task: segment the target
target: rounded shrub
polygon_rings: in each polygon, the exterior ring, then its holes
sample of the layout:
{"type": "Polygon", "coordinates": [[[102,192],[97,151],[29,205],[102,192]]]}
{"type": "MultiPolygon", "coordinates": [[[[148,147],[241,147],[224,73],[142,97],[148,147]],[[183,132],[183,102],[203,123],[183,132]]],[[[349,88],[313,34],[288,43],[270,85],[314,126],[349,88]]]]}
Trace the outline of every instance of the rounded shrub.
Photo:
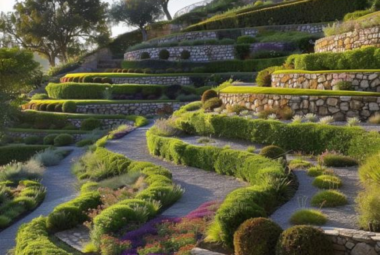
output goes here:
{"type": "Polygon", "coordinates": [[[76,107],[77,109],[76,103],[72,101],[65,101],[67,102],[63,103],[62,107],[62,111],[66,113],[75,113],[76,111],[76,107]]]}
{"type": "Polygon", "coordinates": [[[276,249],[276,255],[323,255],[333,255],[333,245],[331,241],[324,234],[321,230],[308,226],[295,226],[284,231],[280,236],[276,249]]]}
{"type": "Polygon", "coordinates": [[[283,231],[280,226],[279,226],[271,220],[266,218],[254,218],[246,221],[238,228],[234,235],[234,239],[235,255],[275,255],[275,250],[279,237],[283,231]]]}
{"type": "Polygon", "coordinates": [[[78,147],[81,147],[90,146],[94,144],[94,141],[91,139],[84,139],[76,143],[77,148],[78,147]]]}
{"type": "Polygon", "coordinates": [[[356,166],[358,165],[358,161],[350,157],[341,155],[330,154],[322,156],[323,164],[329,167],[347,167],[356,166]]]}
{"type": "Polygon", "coordinates": [[[46,111],[53,112],[54,112],[57,104],[48,104],[46,109],[48,110],[46,111]]]}
{"type": "Polygon", "coordinates": [[[34,145],[40,143],[41,138],[39,136],[31,135],[33,136],[29,136],[25,138],[24,139],[25,144],[30,145],[34,145]]]}
{"type": "Polygon", "coordinates": [[[59,134],[54,140],[54,145],[57,146],[66,146],[70,145],[74,143],[74,139],[72,135],[66,134],[59,134]]]}
{"type": "Polygon", "coordinates": [[[83,214],[79,208],[74,206],[61,206],[59,210],[56,210],[51,213],[47,218],[46,222],[47,226],[48,229],[53,230],[64,230],[73,228],[77,226],[77,225],[81,220],[83,214]]]}
{"type": "Polygon", "coordinates": [[[39,111],[47,111],[47,108],[48,104],[41,104],[39,108],[39,111]]]}
{"type": "Polygon", "coordinates": [[[0,216],[0,229],[3,228],[7,227],[12,221],[13,220],[5,216],[0,216]]]}
{"type": "Polygon", "coordinates": [[[252,44],[258,41],[254,38],[255,37],[244,35],[246,36],[241,36],[237,38],[237,43],[240,44],[252,44]]]}
{"type": "Polygon", "coordinates": [[[12,205],[21,205],[28,210],[31,210],[36,207],[36,202],[35,198],[34,198],[23,196],[15,198],[12,202],[12,205]]]}
{"type": "Polygon", "coordinates": [[[203,109],[207,110],[211,110],[211,111],[215,109],[216,108],[221,107],[223,104],[222,100],[218,98],[212,98],[208,100],[203,104],[203,109]]]}
{"type": "Polygon", "coordinates": [[[341,179],[335,176],[331,175],[323,175],[316,177],[314,181],[313,180],[313,185],[318,188],[323,189],[336,189],[341,187],[342,186],[342,182],[341,179]]]}
{"type": "Polygon", "coordinates": [[[90,118],[86,119],[82,122],[81,127],[82,130],[87,130],[89,131],[100,128],[102,125],[102,124],[101,120],[93,118],[90,118]]]}
{"type": "Polygon", "coordinates": [[[166,60],[168,60],[170,56],[170,52],[168,50],[164,49],[160,51],[159,54],[159,59],[166,60]]]}
{"type": "Polygon", "coordinates": [[[346,195],[338,191],[332,190],[324,190],[326,191],[321,191],[312,197],[311,204],[316,207],[333,207],[346,205],[348,203],[346,195]]]}
{"type": "Polygon", "coordinates": [[[310,167],[307,171],[308,176],[312,177],[316,177],[324,174],[326,170],[326,168],[322,166],[317,165],[319,166],[310,167]]]}
{"type": "Polygon", "coordinates": [[[181,52],[181,56],[180,56],[182,60],[186,60],[190,59],[191,55],[191,54],[188,50],[184,50],[181,52]]]}
{"type": "Polygon", "coordinates": [[[260,152],[260,155],[271,159],[286,158],[286,151],[283,149],[279,147],[274,145],[264,147],[260,152]]]}
{"type": "Polygon", "coordinates": [[[317,210],[311,209],[303,209],[296,212],[291,216],[290,221],[292,224],[297,225],[315,225],[319,226],[324,225],[327,221],[327,217],[321,212],[317,210]]]}
{"type": "Polygon", "coordinates": [[[151,57],[149,53],[147,52],[142,52],[140,56],[141,59],[144,60],[152,58],[151,57]]]}
{"type": "Polygon", "coordinates": [[[56,104],[54,111],[57,112],[62,112],[63,110],[63,104],[56,104]]]}
{"type": "Polygon", "coordinates": [[[50,135],[45,136],[43,140],[43,144],[46,145],[54,145],[54,142],[55,138],[59,135],[54,134],[50,134],[50,135]]]}
{"type": "Polygon", "coordinates": [[[256,82],[259,87],[271,87],[271,76],[275,71],[284,69],[280,66],[274,66],[265,69],[259,72],[256,79],[256,82]]]}
{"type": "Polygon", "coordinates": [[[202,100],[201,98],[202,103],[204,103],[210,99],[212,98],[216,98],[218,97],[218,93],[214,90],[206,90],[202,95],[202,100]]]}

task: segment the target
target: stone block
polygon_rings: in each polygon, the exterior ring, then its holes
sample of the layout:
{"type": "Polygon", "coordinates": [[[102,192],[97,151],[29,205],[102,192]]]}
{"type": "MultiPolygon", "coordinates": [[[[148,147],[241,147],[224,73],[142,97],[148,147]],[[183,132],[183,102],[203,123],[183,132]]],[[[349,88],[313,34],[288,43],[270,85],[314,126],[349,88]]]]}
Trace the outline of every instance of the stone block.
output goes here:
{"type": "Polygon", "coordinates": [[[378,255],[374,248],[369,245],[365,243],[358,243],[354,248],[351,253],[351,255],[378,255]]]}

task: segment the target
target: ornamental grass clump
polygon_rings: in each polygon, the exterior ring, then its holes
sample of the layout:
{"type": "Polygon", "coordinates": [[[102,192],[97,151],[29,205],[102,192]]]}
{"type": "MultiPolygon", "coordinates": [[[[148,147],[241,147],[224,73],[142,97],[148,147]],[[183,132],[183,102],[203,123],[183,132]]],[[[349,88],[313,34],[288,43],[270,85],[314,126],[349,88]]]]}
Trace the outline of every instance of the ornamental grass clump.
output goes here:
{"type": "Polygon", "coordinates": [[[352,117],[354,118],[348,118],[347,121],[347,126],[352,127],[360,125],[361,122],[360,121],[357,117],[352,117]]]}
{"type": "Polygon", "coordinates": [[[324,190],[326,191],[321,191],[312,197],[311,204],[316,207],[334,207],[346,205],[348,203],[347,196],[340,192],[335,190],[324,190]]]}
{"type": "Polygon", "coordinates": [[[319,122],[319,123],[324,125],[328,125],[334,122],[334,118],[331,116],[327,116],[322,118],[321,118],[319,122]]]}
{"type": "Polygon", "coordinates": [[[309,113],[305,115],[304,118],[306,122],[316,122],[318,121],[318,117],[315,115],[317,114],[309,113]]]}
{"type": "Polygon", "coordinates": [[[302,123],[303,119],[303,116],[299,115],[295,115],[294,117],[293,115],[292,122],[292,123],[297,124],[298,124],[302,123]]]}
{"type": "Polygon", "coordinates": [[[260,155],[271,159],[286,158],[286,151],[283,149],[279,147],[274,145],[264,147],[260,152],[260,155]]]}
{"type": "Polygon", "coordinates": [[[321,155],[318,160],[324,165],[328,167],[349,167],[356,166],[359,164],[357,160],[353,158],[346,156],[343,155],[333,151],[333,152],[326,151],[326,152],[321,155]]]}
{"type": "Polygon", "coordinates": [[[294,169],[305,169],[309,168],[313,166],[313,164],[308,161],[300,159],[295,159],[290,161],[288,167],[293,170],[294,169]]]}
{"type": "Polygon", "coordinates": [[[317,177],[316,177],[313,182],[313,186],[314,186],[321,189],[337,189],[341,187],[343,185],[341,179],[338,177],[331,175],[321,175],[317,177]]]}
{"type": "Polygon", "coordinates": [[[307,172],[308,176],[312,177],[316,177],[324,174],[326,172],[327,168],[321,165],[316,165],[318,166],[315,166],[308,168],[307,172]]]}
{"type": "Polygon", "coordinates": [[[324,225],[327,221],[327,217],[321,212],[317,210],[311,209],[303,209],[296,212],[291,216],[290,221],[293,225],[315,225],[319,226],[324,225]]]}
{"type": "Polygon", "coordinates": [[[159,119],[155,121],[155,125],[154,126],[157,133],[159,135],[167,137],[179,136],[181,134],[181,130],[180,130],[175,127],[174,120],[172,119],[159,119]]]}
{"type": "Polygon", "coordinates": [[[368,122],[371,124],[380,124],[380,115],[379,113],[375,113],[374,115],[369,118],[368,122]]]}

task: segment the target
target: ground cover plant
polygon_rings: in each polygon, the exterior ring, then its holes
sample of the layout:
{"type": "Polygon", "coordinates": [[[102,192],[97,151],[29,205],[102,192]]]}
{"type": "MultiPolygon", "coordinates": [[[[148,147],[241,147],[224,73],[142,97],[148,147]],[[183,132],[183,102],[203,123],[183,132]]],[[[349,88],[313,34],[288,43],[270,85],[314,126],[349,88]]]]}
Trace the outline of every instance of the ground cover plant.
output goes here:
{"type": "Polygon", "coordinates": [[[327,221],[327,217],[321,212],[317,210],[311,209],[303,209],[296,212],[291,216],[290,221],[292,224],[297,225],[315,225],[319,226],[320,225],[324,225],[327,221]]]}

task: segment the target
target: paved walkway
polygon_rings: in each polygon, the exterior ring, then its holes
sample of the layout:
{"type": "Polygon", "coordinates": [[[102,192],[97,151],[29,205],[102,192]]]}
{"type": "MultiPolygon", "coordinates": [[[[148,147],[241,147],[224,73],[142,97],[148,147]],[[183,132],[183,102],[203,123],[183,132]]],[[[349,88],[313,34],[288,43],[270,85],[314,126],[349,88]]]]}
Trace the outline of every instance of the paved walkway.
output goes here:
{"type": "Polygon", "coordinates": [[[179,201],[163,213],[164,216],[175,217],[179,217],[184,216],[196,209],[202,204],[209,201],[222,200],[232,191],[238,188],[245,186],[245,184],[231,177],[225,176],[191,167],[175,165],[150,155],[147,148],[146,136],[145,134],[149,127],[137,129],[122,139],[118,140],[109,141],[106,147],[110,150],[124,155],[133,160],[150,162],[164,167],[170,170],[173,175],[173,181],[181,186],[186,191],[179,201]]]}
{"type": "Polygon", "coordinates": [[[75,176],[71,174],[71,163],[82,155],[83,151],[82,149],[74,148],[69,149],[73,149],[72,153],[61,162],[58,166],[48,167],[45,172],[43,178],[42,183],[47,189],[46,197],[43,203],[34,211],[29,214],[0,233],[0,254],[5,255],[7,251],[15,246],[15,240],[18,228],[24,223],[30,222],[33,219],[41,215],[45,216],[49,214],[55,207],[76,197],[78,192],[75,188],[75,184],[77,180],[75,176]]]}

